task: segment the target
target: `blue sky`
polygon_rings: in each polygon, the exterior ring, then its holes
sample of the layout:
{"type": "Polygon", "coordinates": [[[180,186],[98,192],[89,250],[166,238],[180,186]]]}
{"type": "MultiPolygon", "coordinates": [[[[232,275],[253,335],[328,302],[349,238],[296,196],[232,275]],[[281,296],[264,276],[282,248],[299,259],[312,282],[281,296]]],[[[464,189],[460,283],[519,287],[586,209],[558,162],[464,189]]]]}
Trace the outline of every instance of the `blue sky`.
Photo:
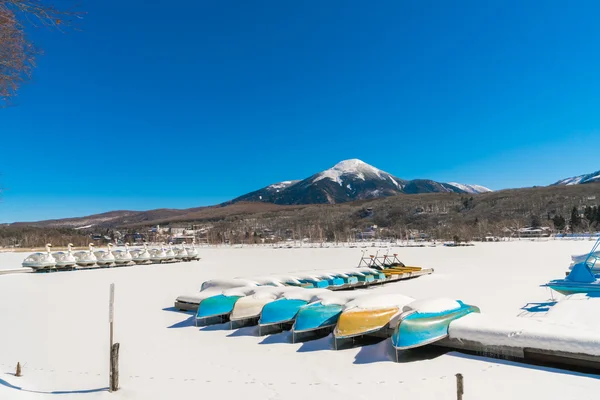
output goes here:
{"type": "Polygon", "coordinates": [[[214,204],[281,180],[304,178],[347,158],[359,158],[404,179],[420,178],[481,184],[494,189],[549,184],[559,179],[600,169],[600,43],[597,2],[515,1],[312,1],[142,1],[90,0],[79,2],[88,15],[78,24],[80,31],[58,32],[32,27],[31,38],[45,51],[30,83],[23,87],[14,107],[0,109],[0,185],[4,190],[0,204],[0,223],[84,215],[117,209],[181,208],[214,204]]]}

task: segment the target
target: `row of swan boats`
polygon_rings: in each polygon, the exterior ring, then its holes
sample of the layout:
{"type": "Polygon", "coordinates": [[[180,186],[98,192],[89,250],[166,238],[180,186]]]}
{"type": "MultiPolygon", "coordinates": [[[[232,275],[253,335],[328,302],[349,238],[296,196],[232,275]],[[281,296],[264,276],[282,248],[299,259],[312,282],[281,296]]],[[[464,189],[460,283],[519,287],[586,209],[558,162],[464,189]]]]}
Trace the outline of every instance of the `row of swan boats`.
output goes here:
{"type": "Polygon", "coordinates": [[[147,264],[199,260],[198,252],[194,242],[190,245],[182,244],[175,247],[172,242],[167,245],[163,242],[160,246],[149,248],[146,242],[143,247],[130,249],[129,244],[125,244],[124,249],[113,250],[113,244],[109,243],[106,249],[96,251],[94,245],[90,243],[87,250],[73,252],[73,245],[69,243],[66,251],[52,252],[52,244],[46,244],[46,251],[31,254],[23,261],[22,266],[39,270],[64,269],[72,269],[76,267],[91,267],[96,266],[100,267],[121,266],[140,264],[147,264]]]}

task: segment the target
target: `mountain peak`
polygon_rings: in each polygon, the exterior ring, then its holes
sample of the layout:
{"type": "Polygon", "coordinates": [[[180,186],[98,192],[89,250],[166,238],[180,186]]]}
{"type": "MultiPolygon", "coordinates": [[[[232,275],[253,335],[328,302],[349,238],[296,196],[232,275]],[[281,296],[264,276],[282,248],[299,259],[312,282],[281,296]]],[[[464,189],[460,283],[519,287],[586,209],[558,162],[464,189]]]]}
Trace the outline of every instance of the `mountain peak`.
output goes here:
{"type": "Polygon", "coordinates": [[[477,193],[490,191],[489,189],[476,185],[452,184],[442,183],[424,179],[417,179],[409,181],[397,177],[364,162],[358,159],[348,159],[339,162],[329,169],[319,172],[300,181],[287,181],[276,183],[232,200],[233,203],[241,201],[257,201],[288,205],[297,204],[314,204],[339,203],[357,200],[363,200],[402,194],[445,192],[466,193],[477,193]]]}
{"type": "Polygon", "coordinates": [[[312,183],[314,183],[323,179],[329,179],[343,186],[342,176],[352,176],[357,179],[364,181],[366,180],[366,176],[371,177],[375,177],[379,179],[383,179],[387,178],[388,174],[358,159],[347,159],[339,162],[331,168],[317,174],[312,183]]]}

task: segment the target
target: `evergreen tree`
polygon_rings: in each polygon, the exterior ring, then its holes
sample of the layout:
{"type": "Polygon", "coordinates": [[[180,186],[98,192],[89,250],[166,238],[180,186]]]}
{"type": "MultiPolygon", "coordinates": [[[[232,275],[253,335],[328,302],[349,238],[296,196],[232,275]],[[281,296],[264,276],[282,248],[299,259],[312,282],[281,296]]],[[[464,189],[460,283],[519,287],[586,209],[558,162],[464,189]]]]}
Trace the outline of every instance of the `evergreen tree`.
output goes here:
{"type": "Polygon", "coordinates": [[[541,226],[541,222],[540,218],[536,215],[532,215],[531,218],[531,222],[530,220],[531,227],[536,228],[537,228],[541,226]]]}
{"type": "Polygon", "coordinates": [[[572,232],[576,232],[574,231],[579,228],[581,224],[581,218],[578,210],[576,206],[574,206],[571,212],[571,217],[569,223],[572,232]]]}
{"type": "Polygon", "coordinates": [[[552,219],[555,229],[559,230],[557,231],[562,231],[564,230],[566,226],[566,222],[565,218],[561,215],[555,215],[552,219]]]}

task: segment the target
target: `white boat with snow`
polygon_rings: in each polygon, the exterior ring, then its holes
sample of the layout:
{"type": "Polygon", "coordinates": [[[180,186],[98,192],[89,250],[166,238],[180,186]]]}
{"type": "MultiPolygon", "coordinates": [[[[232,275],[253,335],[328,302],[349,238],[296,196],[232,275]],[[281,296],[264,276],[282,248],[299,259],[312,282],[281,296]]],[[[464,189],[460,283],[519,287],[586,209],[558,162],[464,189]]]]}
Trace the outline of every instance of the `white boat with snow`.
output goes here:
{"type": "Polygon", "coordinates": [[[79,266],[86,267],[92,266],[96,264],[97,259],[94,253],[94,247],[93,243],[89,243],[89,250],[85,251],[80,251],[73,254],[76,260],[76,264],[79,266]]]}
{"type": "Polygon", "coordinates": [[[148,264],[152,263],[151,256],[147,246],[147,243],[144,243],[142,249],[136,251],[132,253],[133,262],[136,264],[148,264]]]}
{"type": "Polygon", "coordinates": [[[67,247],[67,252],[57,252],[53,253],[53,257],[55,258],[56,262],[56,268],[65,269],[71,269],[75,267],[77,260],[72,253],[72,248],[73,244],[69,243],[67,247]]]}
{"type": "Polygon", "coordinates": [[[23,261],[22,266],[32,268],[36,270],[51,269],[56,266],[56,260],[53,256],[51,252],[51,244],[46,244],[46,252],[42,252],[34,253],[30,255],[23,261]]]}
{"type": "Polygon", "coordinates": [[[129,264],[133,262],[133,257],[129,250],[129,243],[125,243],[125,249],[123,250],[116,250],[112,252],[112,253],[114,257],[114,261],[115,265],[120,266],[128,265],[129,264]]]}
{"type": "Polygon", "coordinates": [[[113,254],[111,249],[114,245],[112,243],[108,243],[107,248],[107,250],[100,250],[95,252],[94,254],[96,257],[96,264],[99,266],[104,266],[106,267],[111,265],[115,262],[115,258],[113,254]]]}

